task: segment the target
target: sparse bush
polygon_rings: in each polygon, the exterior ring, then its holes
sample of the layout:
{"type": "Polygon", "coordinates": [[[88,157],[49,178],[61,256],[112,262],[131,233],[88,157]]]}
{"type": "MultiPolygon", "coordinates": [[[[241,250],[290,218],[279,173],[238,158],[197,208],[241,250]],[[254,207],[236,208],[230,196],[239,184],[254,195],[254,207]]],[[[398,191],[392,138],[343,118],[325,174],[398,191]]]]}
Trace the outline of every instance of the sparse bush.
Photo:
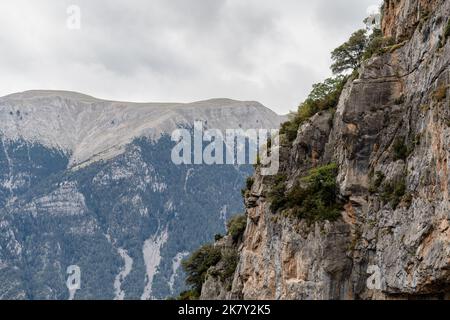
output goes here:
{"type": "Polygon", "coordinates": [[[241,194],[244,199],[247,195],[249,195],[251,189],[254,183],[254,178],[252,177],[248,177],[246,181],[246,187],[243,189],[241,189],[241,194]]]}
{"type": "Polygon", "coordinates": [[[311,222],[327,220],[334,221],[340,216],[342,206],[338,203],[337,199],[338,189],[336,181],[337,173],[337,164],[331,164],[311,170],[309,175],[303,178],[287,195],[287,208],[293,208],[293,214],[300,219],[306,219],[311,222]]]}
{"type": "Polygon", "coordinates": [[[186,283],[191,286],[191,290],[184,293],[184,297],[191,299],[200,297],[203,282],[205,281],[208,269],[216,265],[220,261],[221,257],[221,253],[220,249],[213,246],[214,245],[207,244],[196,251],[187,259],[182,262],[182,266],[187,275],[186,279],[186,283]]]}
{"type": "Polygon", "coordinates": [[[254,178],[252,177],[248,177],[246,181],[246,186],[247,190],[251,190],[252,186],[253,188],[254,182],[254,178]]]}
{"type": "Polygon", "coordinates": [[[444,42],[448,41],[447,40],[450,36],[450,20],[449,20],[445,29],[444,32],[443,39],[444,37],[444,42]]]}
{"type": "Polygon", "coordinates": [[[214,237],[215,242],[219,241],[225,237],[221,234],[216,234],[214,237]]]}
{"type": "Polygon", "coordinates": [[[291,115],[292,119],[283,123],[281,126],[280,130],[280,134],[281,134],[285,135],[288,142],[292,142],[296,139],[298,130],[301,124],[299,120],[296,115],[297,114],[295,114],[291,115]]]}
{"type": "Polygon", "coordinates": [[[232,238],[234,242],[237,242],[241,237],[244,233],[247,225],[247,217],[244,215],[239,215],[230,219],[227,225],[228,233],[232,238]]]}
{"type": "Polygon", "coordinates": [[[402,44],[395,45],[395,40],[391,37],[384,37],[380,29],[375,29],[372,34],[368,37],[367,41],[367,45],[363,56],[363,60],[367,60],[376,55],[380,55],[389,51],[393,51],[399,48],[402,44]]]}
{"type": "Polygon", "coordinates": [[[395,210],[402,199],[405,196],[407,188],[406,185],[406,175],[404,175],[404,176],[397,180],[389,183],[384,184],[384,189],[381,198],[385,203],[390,203],[392,208],[395,210]]]}
{"type": "Polygon", "coordinates": [[[394,143],[393,146],[393,150],[394,156],[393,154],[394,161],[402,160],[406,160],[410,153],[410,152],[404,142],[404,138],[397,138],[394,143]]]}
{"type": "Polygon", "coordinates": [[[450,36],[450,20],[449,20],[445,28],[444,27],[444,31],[442,35],[443,36],[439,36],[440,40],[439,44],[439,48],[443,48],[448,40],[448,39],[450,36]]]}
{"type": "Polygon", "coordinates": [[[405,195],[406,189],[406,183],[405,179],[400,179],[394,186],[394,195],[397,197],[402,197],[405,195]]]}
{"type": "Polygon", "coordinates": [[[220,274],[219,272],[219,277],[222,282],[226,282],[231,280],[236,270],[239,260],[239,256],[237,250],[231,249],[227,250],[224,250],[222,254],[222,258],[221,263],[223,264],[222,267],[220,274]]]}
{"type": "Polygon", "coordinates": [[[323,83],[314,84],[313,89],[306,100],[299,106],[297,113],[292,114],[290,120],[281,126],[280,133],[286,135],[288,141],[292,143],[296,138],[299,127],[307,120],[316,114],[321,111],[332,109],[336,107],[338,103],[340,95],[348,78],[343,76],[336,76],[338,77],[326,79],[323,83]]]}
{"type": "Polygon", "coordinates": [[[285,176],[280,175],[275,180],[275,185],[272,187],[270,195],[271,205],[271,211],[276,212],[283,210],[300,219],[306,219],[311,222],[327,220],[334,221],[340,216],[341,206],[337,200],[337,196],[338,190],[336,182],[337,172],[337,164],[329,164],[310,171],[309,175],[303,178],[286,194],[285,176]]]}
{"type": "Polygon", "coordinates": [[[187,301],[194,300],[198,300],[199,296],[199,294],[193,290],[187,290],[189,291],[184,291],[180,293],[179,297],[176,299],[179,300],[187,301]]]}
{"type": "Polygon", "coordinates": [[[379,29],[375,29],[368,39],[368,43],[364,53],[363,58],[365,60],[370,58],[375,55],[382,53],[383,43],[384,43],[383,38],[382,31],[379,29]]]}
{"type": "Polygon", "coordinates": [[[403,198],[403,201],[406,206],[407,209],[408,207],[408,210],[411,206],[413,201],[413,195],[411,193],[407,193],[403,198]]]}
{"type": "Polygon", "coordinates": [[[369,189],[370,194],[371,193],[377,193],[383,182],[385,178],[385,176],[382,172],[378,171],[377,170],[374,177],[372,177],[369,189]]]}
{"type": "Polygon", "coordinates": [[[235,249],[224,249],[207,244],[196,251],[187,259],[182,262],[182,266],[187,275],[186,282],[191,288],[187,291],[182,292],[177,299],[180,300],[196,300],[200,297],[202,286],[208,275],[219,278],[224,283],[228,282],[231,286],[231,280],[235,272],[239,259],[238,251],[235,249]]]}
{"type": "Polygon", "coordinates": [[[286,181],[287,177],[286,176],[282,174],[278,174],[274,179],[274,183],[271,187],[270,191],[269,192],[269,201],[271,202],[270,209],[273,213],[277,212],[285,206],[286,202],[286,181]]]}

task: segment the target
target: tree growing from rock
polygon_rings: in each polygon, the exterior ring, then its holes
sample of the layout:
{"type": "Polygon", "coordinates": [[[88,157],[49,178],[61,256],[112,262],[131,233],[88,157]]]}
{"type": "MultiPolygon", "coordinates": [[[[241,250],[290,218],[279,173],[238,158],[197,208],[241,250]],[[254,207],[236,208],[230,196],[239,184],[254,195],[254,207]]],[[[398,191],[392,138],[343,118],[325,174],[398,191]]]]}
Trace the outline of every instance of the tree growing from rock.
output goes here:
{"type": "Polygon", "coordinates": [[[334,74],[341,74],[347,71],[352,71],[356,69],[360,66],[368,41],[367,34],[366,30],[360,29],[352,34],[348,41],[343,44],[334,50],[331,54],[333,62],[331,69],[334,74]]]}

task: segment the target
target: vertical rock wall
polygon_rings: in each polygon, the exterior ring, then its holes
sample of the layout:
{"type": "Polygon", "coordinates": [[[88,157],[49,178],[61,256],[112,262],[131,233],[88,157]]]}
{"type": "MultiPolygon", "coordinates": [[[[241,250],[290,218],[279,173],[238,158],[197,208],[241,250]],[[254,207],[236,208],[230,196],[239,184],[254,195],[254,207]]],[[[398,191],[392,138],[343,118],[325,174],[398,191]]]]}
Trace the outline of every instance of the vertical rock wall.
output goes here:
{"type": "Polygon", "coordinates": [[[337,222],[323,222],[310,225],[303,221],[271,212],[267,193],[270,188],[270,179],[257,174],[250,194],[246,200],[248,223],[243,242],[240,246],[240,258],[231,290],[225,295],[216,282],[208,279],[202,298],[211,299],[216,291],[230,299],[376,299],[421,298],[450,298],[450,224],[449,179],[450,135],[450,41],[443,36],[450,16],[450,0],[385,0],[382,27],[385,35],[396,39],[397,44],[383,54],[367,60],[359,71],[359,77],[348,82],[342,94],[335,114],[324,112],[316,115],[299,129],[297,138],[292,147],[283,147],[281,153],[281,170],[287,177],[288,188],[315,166],[335,162],[339,167],[338,181],[341,199],[345,202],[345,209],[337,222]],[[406,150],[400,157],[398,148],[406,150]],[[211,285],[217,286],[215,290],[209,290],[211,285]]]}

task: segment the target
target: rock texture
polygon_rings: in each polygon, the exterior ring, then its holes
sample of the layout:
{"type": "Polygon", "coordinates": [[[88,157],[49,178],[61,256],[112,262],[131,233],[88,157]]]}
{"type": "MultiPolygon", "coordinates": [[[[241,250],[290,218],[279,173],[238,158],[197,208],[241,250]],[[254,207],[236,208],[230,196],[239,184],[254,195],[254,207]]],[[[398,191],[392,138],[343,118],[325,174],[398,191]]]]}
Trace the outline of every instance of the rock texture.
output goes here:
{"type": "Polygon", "coordinates": [[[209,277],[203,288],[202,299],[215,299],[214,291],[229,299],[393,299],[416,298],[450,298],[450,225],[449,178],[450,136],[450,41],[443,36],[450,16],[450,0],[386,0],[384,6],[383,29],[385,35],[395,37],[399,43],[386,53],[367,60],[359,71],[359,77],[348,82],[342,94],[335,115],[325,112],[316,115],[300,128],[294,146],[283,146],[281,154],[281,172],[286,174],[288,189],[312,167],[333,162],[339,166],[338,182],[341,200],[346,204],[341,219],[335,222],[308,223],[271,212],[267,195],[271,180],[256,173],[251,193],[246,199],[248,221],[243,243],[239,246],[240,258],[231,289],[225,295],[219,283],[209,277]],[[400,181],[405,187],[396,203],[386,201],[383,189],[400,181]],[[396,155],[400,146],[406,151],[403,156],[396,155]]]}

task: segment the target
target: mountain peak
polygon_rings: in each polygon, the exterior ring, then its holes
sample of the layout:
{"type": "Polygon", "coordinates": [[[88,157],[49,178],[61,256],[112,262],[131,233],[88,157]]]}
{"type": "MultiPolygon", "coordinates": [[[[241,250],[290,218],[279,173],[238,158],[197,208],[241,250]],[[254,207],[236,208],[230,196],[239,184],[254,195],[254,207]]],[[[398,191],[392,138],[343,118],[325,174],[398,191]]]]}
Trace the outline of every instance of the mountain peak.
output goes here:
{"type": "Polygon", "coordinates": [[[27,99],[48,98],[56,97],[82,100],[101,100],[85,94],[72,91],[54,90],[29,90],[26,91],[15,93],[5,96],[0,99],[23,100],[27,99]]]}
{"type": "Polygon", "coordinates": [[[179,126],[192,125],[197,120],[208,121],[208,127],[222,130],[232,128],[254,129],[265,128],[278,128],[284,118],[257,102],[232,100],[223,98],[187,103],[144,103],[109,101],[96,98],[76,92],[62,91],[33,90],[10,95],[0,98],[0,134],[9,139],[15,140],[21,138],[27,141],[40,143],[46,146],[58,149],[72,155],[70,163],[76,165],[90,161],[108,159],[122,153],[124,147],[134,139],[143,136],[158,140],[162,133],[169,134],[179,126]]]}

